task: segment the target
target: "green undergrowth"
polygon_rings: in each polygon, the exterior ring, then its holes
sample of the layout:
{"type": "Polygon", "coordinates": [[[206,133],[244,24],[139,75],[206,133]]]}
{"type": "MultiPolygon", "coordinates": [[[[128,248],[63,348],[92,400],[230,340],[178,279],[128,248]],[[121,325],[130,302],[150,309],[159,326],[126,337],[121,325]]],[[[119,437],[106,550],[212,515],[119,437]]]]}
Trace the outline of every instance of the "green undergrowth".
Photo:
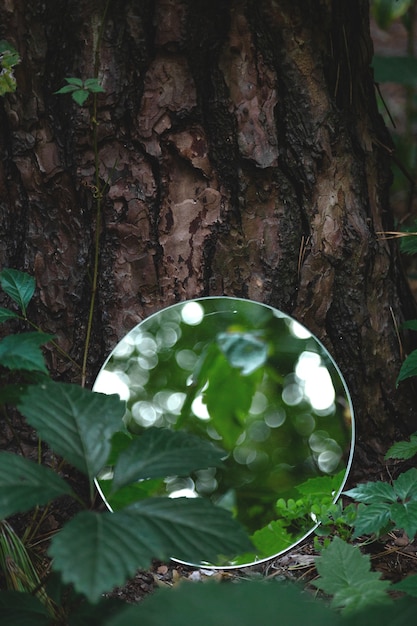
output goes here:
{"type": "MultiPolygon", "coordinates": [[[[138,605],[129,607],[104,595],[123,582],[139,568],[148,568],[153,558],[167,560],[173,555],[187,562],[215,561],[219,556],[247,552],[252,548],[249,538],[228,512],[203,499],[150,497],[138,487],[173,474],[180,475],[201,468],[222,466],[224,451],[193,435],[152,427],[139,437],[120,431],[125,406],[118,396],[95,393],[79,386],[51,381],[41,347],[54,338],[39,330],[6,335],[0,342],[0,402],[5,420],[14,406],[54,453],[46,465],[15,453],[0,451],[0,569],[5,586],[0,590],[0,613],[2,626],[61,624],[119,626],[135,623],[146,625],[168,623],[172,626],[194,620],[203,626],[252,623],[304,624],[307,610],[310,624],[374,624],[381,615],[391,615],[390,624],[403,624],[417,607],[417,576],[393,585],[372,571],[369,556],[362,553],[360,545],[374,540],[390,530],[403,529],[412,541],[417,533],[417,470],[411,468],[391,483],[375,482],[363,483],[343,494],[344,505],[328,496],[340,483],[340,476],[313,478],[298,486],[295,498],[276,502],[277,524],[282,530],[309,520],[317,523],[315,544],[319,554],[316,558],[317,577],[310,585],[309,591],[295,584],[250,580],[232,584],[180,585],[177,590],[159,591],[138,605]],[[54,533],[47,548],[48,565],[32,556],[34,546],[41,540],[37,533],[52,501],[64,497],[75,500],[80,511],[54,533]],[[95,477],[109,465],[114,469],[106,493],[119,504],[115,513],[94,511],[95,477]],[[83,474],[89,487],[89,497],[83,499],[65,478],[70,465],[83,474]],[[15,514],[29,514],[30,525],[23,538],[18,536],[9,520],[15,514]],[[392,600],[392,591],[405,596],[400,600],[392,600]]],[[[32,276],[7,268],[0,273],[0,285],[11,301],[9,308],[0,308],[2,322],[24,322],[29,325],[28,308],[36,287],[32,276]]],[[[407,442],[395,443],[386,455],[399,459],[410,459],[417,451],[417,433],[407,442]]]]}

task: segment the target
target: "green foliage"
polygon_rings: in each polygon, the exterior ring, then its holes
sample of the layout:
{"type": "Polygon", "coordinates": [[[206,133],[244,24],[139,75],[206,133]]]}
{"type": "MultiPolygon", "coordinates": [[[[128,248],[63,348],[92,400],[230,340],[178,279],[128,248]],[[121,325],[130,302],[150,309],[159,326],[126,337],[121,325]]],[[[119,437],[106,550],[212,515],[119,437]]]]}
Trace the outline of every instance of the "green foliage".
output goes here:
{"type": "Polygon", "coordinates": [[[372,13],[379,27],[383,29],[387,29],[393,21],[404,16],[414,3],[414,0],[372,0],[372,13]]]}
{"type": "Polygon", "coordinates": [[[41,332],[29,332],[16,335],[9,335],[0,341],[0,365],[12,370],[23,370],[32,372],[35,371],[48,374],[47,370],[40,347],[52,339],[52,336],[41,332]]]}
{"type": "Polygon", "coordinates": [[[275,626],[339,626],[344,622],[338,615],[319,600],[314,601],[308,593],[302,593],[301,589],[294,585],[268,583],[251,581],[235,584],[224,584],[208,583],[201,585],[184,584],[175,590],[160,590],[136,606],[127,607],[119,614],[108,621],[104,626],[131,626],[135,624],[142,626],[160,626],[164,624],[171,626],[184,626],[188,624],[197,624],[201,626],[251,626],[255,624],[275,626]]]}
{"type": "Polygon", "coordinates": [[[69,485],[63,479],[50,469],[13,453],[5,452],[0,452],[0,518],[5,518],[16,513],[28,511],[35,506],[42,505],[64,494],[71,495],[72,491],[69,485]]]}
{"type": "Polygon", "coordinates": [[[106,92],[100,84],[97,78],[91,78],[84,81],[81,79],[73,77],[69,77],[64,79],[68,84],[64,86],[55,92],[57,94],[64,94],[71,93],[72,98],[79,106],[83,106],[90,94],[106,92]]]}
{"type": "Polygon", "coordinates": [[[76,590],[86,595],[91,602],[97,602],[103,592],[121,584],[139,568],[148,568],[153,558],[166,559],[173,554],[186,561],[199,561],[203,554],[209,561],[217,559],[219,552],[241,551],[245,549],[251,549],[251,545],[243,531],[238,528],[228,512],[214,507],[205,499],[188,499],[152,498],[138,503],[120,512],[102,514],[85,511],[75,516],[52,540],[50,554],[54,561],[54,568],[60,571],[64,582],[73,583],[76,590]]]}
{"type": "Polygon", "coordinates": [[[111,447],[111,437],[119,430],[125,407],[119,396],[93,393],[76,385],[50,381],[37,385],[28,386],[17,406],[27,420],[37,431],[41,437],[53,450],[86,475],[91,483],[106,463],[111,447]]]}
{"type": "Polygon", "coordinates": [[[380,580],[379,575],[370,569],[370,556],[362,555],[358,547],[350,545],[336,536],[329,547],[323,550],[322,556],[316,559],[316,567],[320,578],[312,584],[332,597],[331,606],[342,609],[342,615],[358,611],[370,606],[380,603],[389,603],[389,597],[386,592],[391,583],[380,580]]]}
{"type": "Polygon", "coordinates": [[[20,58],[15,48],[10,43],[5,40],[0,40],[0,96],[3,96],[7,93],[13,93],[16,89],[17,86],[14,74],[14,67],[20,62],[20,58]]]}
{"type": "Polygon", "coordinates": [[[391,485],[381,482],[370,482],[359,485],[355,488],[344,493],[360,503],[357,512],[354,536],[359,536],[363,534],[379,534],[383,531],[393,527],[402,528],[411,539],[417,532],[417,469],[413,468],[403,473],[391,485]]]}
{"type": "Polygon", "coordinates": [[[194,470],[209,467],[221,467],[225,452],[212,444],[195,436],[186,434],[182,432],[171,432],[167,430],[158,428],[148,428],[139,438],[135,438],[129,447],[120,452],[115,465],[112,486],[113,491],[139,480],[171,475],[186,475],[194,470]],[[184,452],[181,456],[178,451],[184,452]]]}
{"type": "Polygon", "coordinates": [[[3,269],[0,275],[0,283],[3,290],[20,308],[24,317],[26,317],[26,309],[33,296],[35,289],[35,281],[33,277],[23,272],[13,269],[3,269]]]}
{"type": "Polygon", "coordinates": [[[406,460],[411,458],[417,454],[417,433],[413,433],[408,441],[403,441],[397,442],[391,446],[385,456],[385,459],[390,459],[390,458],[406,460]]]}

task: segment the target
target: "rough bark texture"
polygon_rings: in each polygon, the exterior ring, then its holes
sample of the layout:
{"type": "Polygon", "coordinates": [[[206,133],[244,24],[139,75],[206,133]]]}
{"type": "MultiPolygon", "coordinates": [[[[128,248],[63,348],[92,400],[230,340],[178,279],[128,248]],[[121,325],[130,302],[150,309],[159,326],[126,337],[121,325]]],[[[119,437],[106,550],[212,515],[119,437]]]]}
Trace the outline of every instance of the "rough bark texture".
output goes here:
{"type": "MultiPolygon", "coordinates": [[[[276,306],[300,320],[324,342],[339,364],[352,392],[358,427],[358,474],[383,453],[391,440],[416,429],[415,398],[411,385],[394,386],[402,358],[394,324],[416,315],[402,276],[395,246],[376,234],[390,227],[388,199],[390,140],[375,107],[367,3],[362,0],[230,0],[109,0],[101,42],[99,36],[107,0],[4,0],[0,7],[0,37],[13,43],[23,59],[16,72],[18,89],[0,103],[2,160],[0,167],[0,266],[21,268],[34,274],[39,288],[29,314],[47,331],[55,333],[61,346],[77,361],[81,360],[90,296],[95,224],[93,129],[90,108],[76,106],[69,96],[54,95],[68,76],[92,78],[98,51],[99,77],[106,91],[98,99],[98,139],[101,185],[107,184],[103,199],[99,286],[89,364],[90,381],[112,347],[134,324],[162,307],[184,299],[217,294],[246,297],[276,306]]],[[[54,376],[75,380],[78,374],[67,361],[50,354],[54,376]]]]}

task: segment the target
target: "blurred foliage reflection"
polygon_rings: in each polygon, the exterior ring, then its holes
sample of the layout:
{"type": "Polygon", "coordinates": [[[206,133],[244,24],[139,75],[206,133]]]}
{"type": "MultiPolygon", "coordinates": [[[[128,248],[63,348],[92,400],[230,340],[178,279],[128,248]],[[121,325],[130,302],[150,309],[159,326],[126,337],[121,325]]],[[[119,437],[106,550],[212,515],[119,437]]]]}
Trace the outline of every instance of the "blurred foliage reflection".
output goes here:
{"type": "MultiPolygon", "coordinates": [[[[289,526],[279,519],[277,503],[278,499],[294,497],[298,487],[310,478],[335,476],[331,482],[327,479],[329,503],[336,498],[342,486],[349,460],[352,435],[350,403],[342,378],[326,350],[316,339],[294,320],[267,306],[250,301],[223,297],[213,297],[177,304],[150,317],[136,327],[118,344],[98,376],[93,390],[108,393],[117,393],[128,403],[124,420],[129,432],[138,435],[150,427],[181,429],[213,442],[225,450],[224,467],[199,470],[188,476],[146,481],[137,487],[136,494],[199,497],[209,497],[215,503],[232,511],[252,535],[259,554],[238,556],[231,564],[244,563],[272,556],[290,546],[314,527],[314,521],[308,518],[289,526]]],[[[117,508],[118,494],[106,497],[111,507],[117,508]]],[[[101,486],[106,494],[106,480],[101,486]]]]}

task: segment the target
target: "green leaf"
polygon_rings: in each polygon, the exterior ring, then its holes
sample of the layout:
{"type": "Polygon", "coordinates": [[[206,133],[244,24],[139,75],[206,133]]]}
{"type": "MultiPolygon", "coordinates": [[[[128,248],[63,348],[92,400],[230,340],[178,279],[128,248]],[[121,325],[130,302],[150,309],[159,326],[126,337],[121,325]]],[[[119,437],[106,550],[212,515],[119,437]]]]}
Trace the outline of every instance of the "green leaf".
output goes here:
{"type": "Polygon", "coordinates": [[[188,625],[209,626],[282,626],[339,626],[344,622],[338,614],[330,609],[321,600],[314,600],[300,588],[293,584],[276,583],[257,581],[246,581],[233,584],[218,584],[211,581],[201,585],[183,584],[173,589],[160,589],[136,605],[128,607],[107,622],[105,626],[131,626],[135,625],[146,626],[184,626],[188,625]]]}
{"type": "Polygon", "coordinates": [[[89,477],[90,481],[94,478],[106,463],[111,447],[111,437],[121,426],[125,405],[117,395],[107,395],[93,392],[75,385],[50,381],[40,385],[30,385],[17,406],[27,420],[38,432],[41,438],[47,442],[53,450],[89,477]]]}
{"type": "Polygon", "coordinates": [[[53,93],[58,94],[62,94],[71,93],[78,90],[80,88],[74,85],[66,85],[53,93]]]}
{"type": "Polygon", "coordinates": [[[10,452],[0,452],[0,518],[5,518],[19,512],[24,512],[38,505],[42,505],[64,494],[71,495],[72,491],[69,485],[59,476],[48,468],[10,452]]]}
{"type": "Polygon", "coordinates": [[[417,331],[417,320],[408,320],[402,324],[402,328],[404,328],[417,331]]]}
{"type": "Polygon", "coordinates": [[[89,92],[83,89],[78,89],[80,90],[73,91],[72,96],[73,99],[78,105],[82,106],[88,98],[89,94],[89,92]]]}
{"type": "Polygon", "coordinates": [[[16,370],[37,371],[48,374],[43,355],[40,346],[46,343],[54,337],[41,332],[29,332],[13,335],[9,335],[0,341],[0,365],[9,369],[16,370]]]}
{"type": "Polygon", "coordinates": [[[412,500],[417,501],[417,468],[411,468],[411,469],[399,475],[399,477],[394,481],[393,486],[397,497],[403,501],[408,500],[412,500]]]}
{"type": "Polygon", "coordinates": [[[38,598],[34,597],[30,594],[16,591],[0,591],[0,604],[1,626],[47,626],[51,624],[51,618],[44,605],[40,602],[38,598]]]}
{"type": "Polygon", "coordinates": [[[372,5],[372,12],[379,27],[383,29],[387,29],[393,21],[404,15],[413,4],[413,0],[373,0],[372,5]]]}
{"type": "Polygon", "coordinates": [[[75,516],[52,540],[49,552],[54,561],[54,568],[61,572],[64,582],[74,584],[76,591],[85,595],[92,602],[97,602],[103,593],[122,583],[139,568],[148,568],[152,558],[167,560],[174,554],[179,558],[197,560],[206,555],[213,560],[219,553],[238,552],[252,546],[241,529],[224,510],[219,509],[202,499],[183,499],[153,498],[137,504],[122,512],[108,513],[82,512],[75,516]]]}
{"type": "Polygon", "coordinates": [[[359,502],[368,503],[378,503],[386,501],[391,502],[395,502],[397,498],[397,495],[392,486],[381,481],[369,482],[358,485],[354,488],[342,493],[359,502]]]}
{"type": "Polygon", "coordinates": [[[311,478],[299,485],[297,485],[297,492],[305,496],[313,496],[316,498],[327,499],[338,492],[345,476],[346,472],[347,471],[343,470],[334,476],[324,476],[326,475],[311,478]]]}
{"type": "Polygon", "coordinates": [[[370,571],[370,556],[362,555],[359,548],[348,544],[336,536],[329,547],[324,549],[321,557],[316,559],[316,567],[320,577],[312,584],[326,593],[333,596],[331,604],[334,607],[342,608],[342,614],[347,614],[381,602],[390,602],[386,591],[391,584],[387,581],[381,581],[378,573],[370,571]]]}
{"type": "Polygon", "coordinates": [[[397,442],[390,447],[386,454],[384,458],[387,459],[393,458],[406,460],[411,458],[417,454],[417,433],[411,434],[410,441],[403,441],[397,442]]]}
{"type": "Polygon", "coordinates": [[[406,503],[394,503],[391,508],[391,517],[394,522],[396,528],[402,528],[411,540],[413,539],[417,532],[417,502],[408,502],[406,503]]]}
{"type": "Polygon", "coordinates": [[[354,537],[358,537],[365,534],[375,534],[377,535],[389,525],[391,521],[391,506],[393,505],[386,502],[376,502],[368,505],[362,504],[358,505],[356,518],[354,524],[354,537]]]}
{"type": "Polygon", "coordinates": [[[221,350],[226,357],[232,367],[237,368],[241,370],[242,375],[246,375],[250,374],[265,364],[268,354],[268,344],[253,333],[247,332],[239,332],[235,331],[233,332],[218,333],[216,340],[221,350]]]}
{"type": "Polygon", "coordinates": [[[66,77],[65,80],[69,85],[74,86],[78,88],[83,88],[83,84],[84,84],[82,79],[75,77],[66,77]]]}
{"type": "Polygon", "coordinates": [[[0,284],[3,289],[20,307],[24,315],[26,315],[26,308],[34,293],[35,287],[35,281],[33,277],[21,271],[13,269],[3,269],[0,273],[0,284]]]}
{"type": "Polygon", "coordinates": [[[406,593],[411,596],[417,598],[417,574],[408,576],[399,582],[392,585],[392,589],[406,593]]]}
{"type": "Polygon", "coordinates": [[[0,323],[2,323],[10,319],[15,319],[20,317],[15,313],[6,308],[0,307],[0,323]]]}
{"type": "Polygon", "coordinates": [[[226,453],[209,442],[184,432],[173,432],[168,429],[154,428],[148,428],[140,437],[135,439],[120,455],[115,466],[113,482],[113,491],[140,479],[157,478],[175,475],[186,475],[197,469],[222,466],[222,460],[226,453]]]}
{"type": "Polygon", "coordinates": [[[417,376],[417,350],[415,350],[409,354],[405,360],[402,365],[396,382],[397,386],[402,381],[413,376],[417,376]]]}
{"type": "Polygon", "coordinates": [[[84,82],[84,88],[90,92],[93,93],[101,93],[105,92],[105,90],[99,82],[100,81],[96,78],[89,78],[91,79],[86,79],[84,82]]]}
{"type": "Polygon", "coordinates": [[[374,70],[375,81],[378,83],[390,82],[410,86],[415,86],[417,83],[417,59],[413,57],[385,56],[379,56],[377,55],[373,57],[372,63],[374,70]]]}
{"type": "MultiPolygon", "coordinates": [[[[282,520],[273,520],[265,527],[255,532],[252,537],[253,542],[256,548],[256,552],[261,559],[264,554],[267,558],[292,546],[295,542],[293,534],[289,534],[286,529],[285,524],[282,520]]],[[[314,526],[314,524],[311,520],[311,530],[314,526]]]]}

